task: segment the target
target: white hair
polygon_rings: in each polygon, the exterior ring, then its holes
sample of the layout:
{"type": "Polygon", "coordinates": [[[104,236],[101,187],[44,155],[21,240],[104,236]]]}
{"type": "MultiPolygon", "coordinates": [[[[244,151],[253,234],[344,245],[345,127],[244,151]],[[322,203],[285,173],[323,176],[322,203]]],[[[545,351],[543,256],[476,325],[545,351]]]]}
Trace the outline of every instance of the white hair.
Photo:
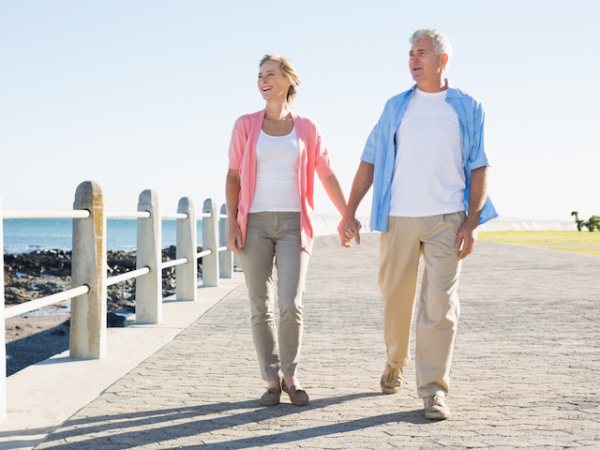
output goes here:
{"type": "Polygon", "coordinates": [[[437,30],[423,28],[414,32],[409,41],[410,44],[413,45],[418,41],[423,38],[428,37],[432,40],[434,47],[435,51],[437,55],[446,54],[448,55],[448,62],[446,65],[447,67],[452,56],[453,49],[451,44],[448,38],[444,34],[437,30]]]}

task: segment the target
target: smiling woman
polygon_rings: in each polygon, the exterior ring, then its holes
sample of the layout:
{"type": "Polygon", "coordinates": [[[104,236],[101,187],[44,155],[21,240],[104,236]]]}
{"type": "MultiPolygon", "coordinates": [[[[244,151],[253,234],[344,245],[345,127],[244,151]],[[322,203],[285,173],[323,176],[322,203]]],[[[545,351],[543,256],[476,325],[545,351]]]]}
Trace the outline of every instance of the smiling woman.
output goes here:
{"type": "Polygon", "coordinates": [[[249,293],[252,315],[252,333],[263,378],[268,384],[267,390],[260,399],[261,405],[272,406],[279,403],[282,390],[288,393],[292,403],[300,406],[308,404],[308,396],[298,381],[297,372],[303,328],[302,301],[306,272],[313,243],[314,175],[316,171],[329,197],[342,215],[346,207],[346,201],[338,181],[330,165],[328,153],[319,130],[314,121],[291,112],[290,106],[296,95],[300,79],[290,61],[278,55],[266,55],[259,63],[258,89],[266,103],[265,110],[242,116],[236,121],[231,140],[226,190],[229,221],[228,243],[231,250],[239,255],[249,293]],[[280,320],[277,332],[274,325],[273,302],[273,265],[278,272],[277,289],[280,320]]]}

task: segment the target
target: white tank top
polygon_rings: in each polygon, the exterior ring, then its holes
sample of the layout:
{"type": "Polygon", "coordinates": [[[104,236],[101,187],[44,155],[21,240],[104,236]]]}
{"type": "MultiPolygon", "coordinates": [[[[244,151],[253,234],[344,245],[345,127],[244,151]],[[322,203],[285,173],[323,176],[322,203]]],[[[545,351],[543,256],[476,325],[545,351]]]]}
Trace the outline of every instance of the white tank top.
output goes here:
{"type": "Polygon", "coordinates": [[[269,211],[286,212],[301,212],[301,200],[298,176],[299,148],[295,128],[288,136],[269,136],[261,130],[256,147],[256,158],[257,164],[255,190],[252,204],[249,213],[253,213],[269,211]]]}

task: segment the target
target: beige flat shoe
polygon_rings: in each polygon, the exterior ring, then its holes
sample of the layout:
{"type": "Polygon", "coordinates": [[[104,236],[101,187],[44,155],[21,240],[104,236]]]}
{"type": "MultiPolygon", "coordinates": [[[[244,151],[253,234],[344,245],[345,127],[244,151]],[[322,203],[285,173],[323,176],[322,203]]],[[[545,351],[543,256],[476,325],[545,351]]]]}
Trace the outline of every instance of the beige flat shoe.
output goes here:
{"type": "Polygon", "coordinates": [[[282,390],[288,394],[291,401],[294,405],[301,406],[305,406],[309,402],[309,398],[307,393],[301,389],[297,389],[295,385],[288,389],[283,378],[282,379],[281,387],[282,385],[282,390]]]}
{"type": "Polygon", "coordinates": [[[260,403],[265,406],[274,406],[280,403],[281,389],[273,388],[268,388],[266,392],[264,393],[260,399],[260,403]]]}

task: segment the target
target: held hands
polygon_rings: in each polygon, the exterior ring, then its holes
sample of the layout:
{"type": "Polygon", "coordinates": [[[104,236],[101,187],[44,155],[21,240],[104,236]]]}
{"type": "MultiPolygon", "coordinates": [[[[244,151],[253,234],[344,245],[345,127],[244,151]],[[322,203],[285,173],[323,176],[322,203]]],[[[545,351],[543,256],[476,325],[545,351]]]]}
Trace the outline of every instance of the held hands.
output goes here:
{"type": "Polygon", "coordinates": [[[230,249],[234,254],[240,255],[240,250],[238,249],[242,247],[242,238],[241,231],[238,224],[235,222],[229,222],[229,228],[227,240],[230,249]]]}
{"type": "Polygon", "coordinates": [[[459,255],[458,254],[459,259],[464,259],[474,251],[477,238],[477,223],[475,226],[467,221],[462,226],[459,230],[457,235],[457,239],[455,245],[456,248],[461,248],[459,255]]]}
{"type": "Polygon", "coordinates": [[[357,245],[361,244],[360,243],[360,236],[359,231],[362,227],[361,222],[357,219],[353,217],[343,218],[338,226],[338,231],[340,238],[341,245],[347,248],[351,247],[350,241],[354,238],[357,245]]]}

